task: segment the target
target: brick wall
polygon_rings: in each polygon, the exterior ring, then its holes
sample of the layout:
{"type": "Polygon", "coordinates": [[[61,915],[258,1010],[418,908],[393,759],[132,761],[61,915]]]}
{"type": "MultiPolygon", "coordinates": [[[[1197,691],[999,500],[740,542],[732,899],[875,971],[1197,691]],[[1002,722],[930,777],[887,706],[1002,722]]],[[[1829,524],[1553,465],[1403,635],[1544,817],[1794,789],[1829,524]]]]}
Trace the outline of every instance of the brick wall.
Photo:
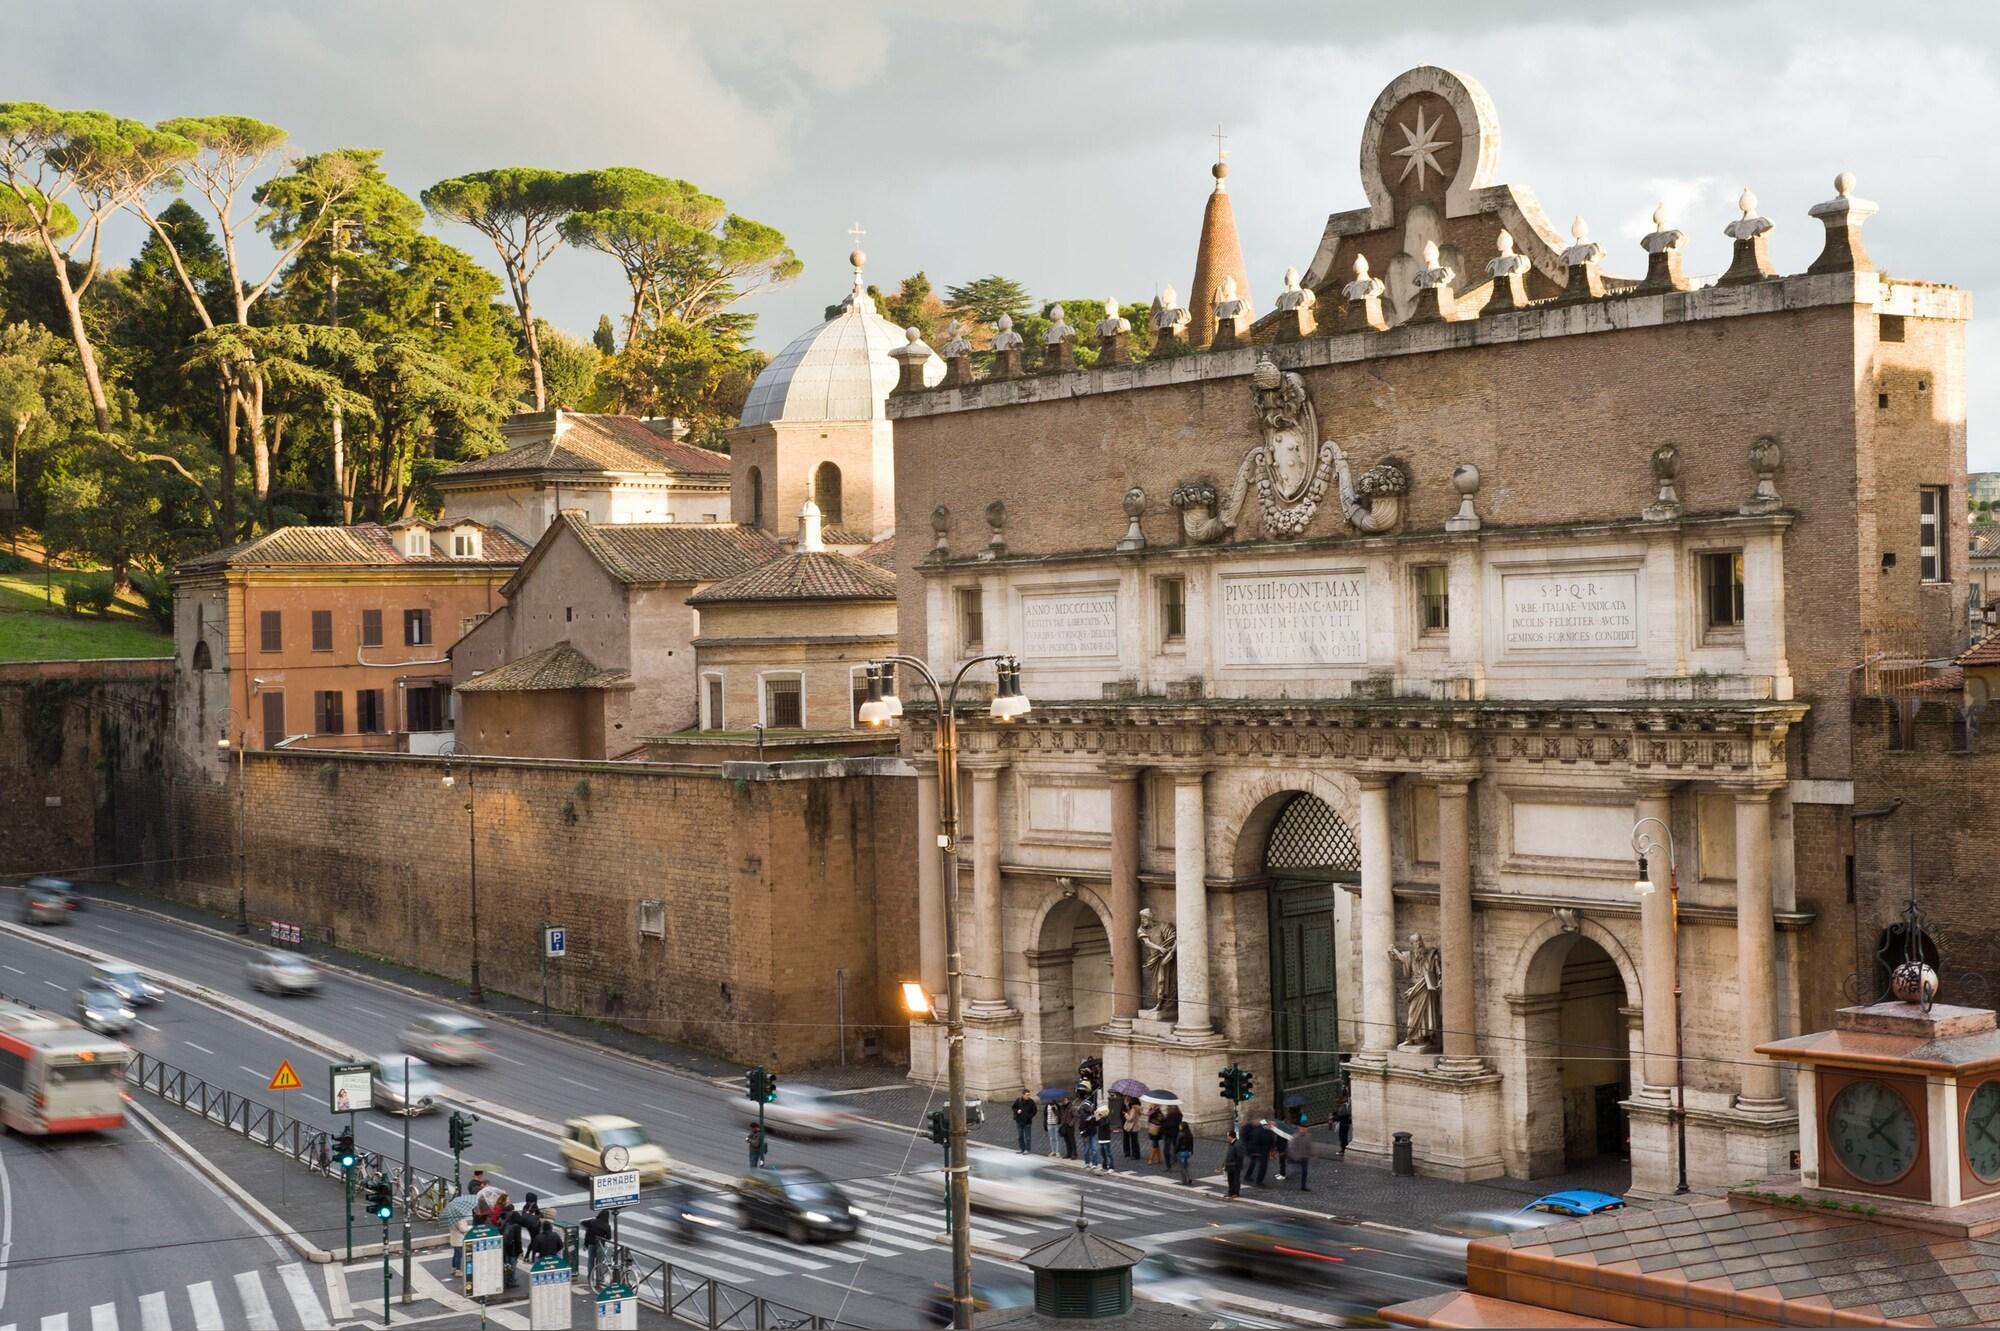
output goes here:
{"type": "MultiPolygon", "coordinates": [[[[447,789],[444,760],[411,755],[251,753],[245,767],[250,918],[301,922],[313,936],[463,981],[470,976],[472,858],[476,855],[481,976],[487,988],[524,996],[539,995],[541,930],[546,922],[568,928],[568,958],[550,967],[551,1003],[742,1060],[791,1069],[839,1058],[835,973],[843,970],[849,1058],[878,1030],[884,1053],[901,1056],[907,1036],[895,1010],[895,983],[915,971],[914,781],[873,771],[842,776],[838,765],[752,781],[701,769],[455,758],[447,789]],[[665,902],[665,938],[640,935],[641,901],[665,902]]],[[[233,911],[234,783],[184,784],[170,793],[186,871],[170,890],[215,910],[233,911]]]]}

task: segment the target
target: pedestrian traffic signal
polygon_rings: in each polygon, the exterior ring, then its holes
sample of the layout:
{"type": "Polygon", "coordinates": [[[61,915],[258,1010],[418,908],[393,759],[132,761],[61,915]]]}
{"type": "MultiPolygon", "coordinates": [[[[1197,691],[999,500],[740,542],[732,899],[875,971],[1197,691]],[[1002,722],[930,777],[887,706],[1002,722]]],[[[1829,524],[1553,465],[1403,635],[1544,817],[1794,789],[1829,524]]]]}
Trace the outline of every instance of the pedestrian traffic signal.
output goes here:
{"type": "Polygon", "coordinates": [[[944,1145],[949,1142],[949,1120],[947,1111],[941,1107],[930,1111],[927,1120],[929,1139],[933,1144],[944,1145]]]}
{"type": "Polygon", "coordinates": [[[1240,1084],[1239,1091],[1241,1101],[1247,1102],[1254,1099],[1254,1073],[1246,1069],[1239,1069],[1240,1084]]]}
{"type": "Polygon", "coordinates": [[[385,1177],[378,1177],[367,1186],[366,1202],[369,1212],[379,1220],[388,1221],[393,1216],[393,1197],[390,1185],[385,1177]]]}
{"type": "Polygon", "coordinates": [[[473,1137],[472,1127],[476,1119],[461,1112],[454,1110],[449,1121],[449,1146],[454,1153],[462,1153],[471,1149],[473,1137]]]}
{"type": "Polygon", "coordinates": [[[762,1067],[756,1067],[749,1071],[746,1078],[749,1099],[755,1103],[772,1103],[776,1100],[778,1080],[775,1074],[762,1067]]]}
{"type": "Polygon", "coordinates": [[[333,1149],[334,1158],[340,1169],[344,1171],[351,1170],[356,1164],[358,1160],[352,1128],[343,1128],[335,1139],[333,1149]]]}
{"type": "Polygon", "coordinates": [[[1233,1064],[1220,1071],[1218,1078],[1219,1093],[1224,1099],[1233,1103],[1245,1102],[1254,1098],[1254,1072],[1233,1064]]]}

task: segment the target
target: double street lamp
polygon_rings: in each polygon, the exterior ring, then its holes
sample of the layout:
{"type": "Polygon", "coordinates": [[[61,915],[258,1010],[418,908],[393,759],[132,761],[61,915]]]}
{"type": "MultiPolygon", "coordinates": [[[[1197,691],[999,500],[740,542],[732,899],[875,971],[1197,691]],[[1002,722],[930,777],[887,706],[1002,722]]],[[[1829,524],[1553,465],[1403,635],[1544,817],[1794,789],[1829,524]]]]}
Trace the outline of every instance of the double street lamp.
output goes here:
{"type": "Polygon", "coordinates": [[[1663,819],[1649,815],[1640,819],[1633,828],[1632,843],[1638,863],[1633,889],[1642,899],[1650,897],[1657,889],[1651,875],[1649,860],[1653,855],[1663,853],[1666,859],[1673,961],[1673,1015],[1675,1075],[1675,1103],[1673,1109],[1677,1138],[1678,1173],[1676,1195],[1689,1193],[1687,1157],[1684,1054],[1682,1029],[1679,939],[1677,858],[1672,830],[1663,819]],[[1657,838],[1647,830],[1647,823],[1657,827],[1661,835],[1657,838]]]}
{"type": "MultiPolygon", "coordinates": [[[[878,729],[900,719],[904,707],[895,690],[895,666],[907,666],[921,678],[938,703],[934,722],[939,820],[935,843],[941,860],[947,975],[945,1015],[948,1077],[948,1135],[946,1189],[953,1272],[953,1326],[964,1329],[973,1326],[972,1263],[967,1154],[967,1108],[961,960],[958,923],[958,878],[956,862],[957,772],[956,700],[960,685],[974,665],[994,662],[997,688],[987,713],[993,722],[1011,722],[1028,713],[1031,705],[1020,689],[1021,665],[1012,655],[990,654],[965,660],[945,688],[923,660],[907,655],[892,655],[867,665],[867,697],[857,714],[860,724],[878,729]]],[[[903,992],[912,1015],[935,1016],[935,1003],[919,983],[905,982],[903,992]]]]}

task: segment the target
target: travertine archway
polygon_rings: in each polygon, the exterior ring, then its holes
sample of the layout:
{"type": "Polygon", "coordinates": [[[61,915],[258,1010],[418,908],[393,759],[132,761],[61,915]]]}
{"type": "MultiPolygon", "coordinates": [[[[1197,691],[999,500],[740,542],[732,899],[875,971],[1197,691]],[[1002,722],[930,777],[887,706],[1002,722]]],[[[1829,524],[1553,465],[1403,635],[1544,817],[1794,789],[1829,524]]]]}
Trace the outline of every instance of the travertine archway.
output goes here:
{"type": "Polygon", "coordinates": [[[1034,940],[1026,955],[1029,983],[1024,1076],[1039,1085],[1067,1085],[1074,1080],[1077,1066],[1086,1055],[1102,1055],[1101,1041],[1095,1032],[1112,1017],[1113,993],[1108,906],[1095,889],[1086,889],[1072,881],[1068,892],[1054,883],[1038,911],[1028,937],[1034,940]]]}

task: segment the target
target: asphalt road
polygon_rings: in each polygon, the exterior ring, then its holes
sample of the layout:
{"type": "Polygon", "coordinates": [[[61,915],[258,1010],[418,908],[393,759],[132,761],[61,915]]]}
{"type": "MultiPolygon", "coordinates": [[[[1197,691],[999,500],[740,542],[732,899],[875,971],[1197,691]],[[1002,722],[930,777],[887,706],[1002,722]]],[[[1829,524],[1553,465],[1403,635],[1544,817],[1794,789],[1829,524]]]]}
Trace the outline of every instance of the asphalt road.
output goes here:
{"type": "MultiPolygon", "coordinates": [[[[317,995],[280,998],[251,991],[243,969],[254,949],[241,941],[149,914],[94,905],[52,935],[227,994],[233,1010],[220,1010],[179,994],[139,1013],[144,1024],[128,1036],[133,1047],[212,1082],[326,1125],[327,1058],[258,1018],[262,1009],[367,1055],[392,1055],[400,1029],[439,1003],[381,983],[328,970],[317,995]],[[305,1088],[282,1098],[265,1089],[281,1058],[290,1060],[305,1088]]],[[[691,1248],[677,1243],[646,1201],[621,1216],[622,1238],[635,1248],[805,1310],[876,1326],[912,1326],[927,1295],[949,1276],[936,1174],[938,1149],[912,1129],[863,1124],[841,1139],[805,1142],[774,1138],[771,1163],[811,1165],[842,1184],[869,1214],[866,1235],[854,1242],[805,1246],[720,1223],[691,1248]]],[[[737,1091],[552,1033],[496,1021],[494,1060],[481,1068],[437,1070],[449,1103],[462,1096],[503,1107],[523,1122],[482,1115],[468,1160],[496,1164],[502,1187],[554,1196],[567,1219],[586,1213],[589,1204],[561,1167],[551,1128],[579,1114],[610,1113],[632,1118],[706,1186],[710,1210],[720,1218],[732,1215],[723,1186],[745,1166],[744,1128],[727,1103],[737,1091]]],[[[1276,1323],[1326,1319],[1444,1290],[1439,1261],[1400,1236],[1357,1227],[1350,1251],[1316,1278],[1284,1286],[1206,1266],[1216,1226],[1272,1218],[1271,1212],[1169,1187],[1078,1175],[1094,1231],[1180,1256],[1200,1286],[1276,1323]]],[[[147,1186],[172,1170],[181,1208],[205,1218],[173,1230],[220,1239],[249,1227],[133,1129],[110,1139],[55,1148],[102,1173],[103,1200],[58,1203],[48,1224],[70,1251],[138,1249],[159,1242],[160,1192],[147,1186]],[[104,1215],[128,1213],[131,1227],[113,1230],[104,1215]]],[[[29,1002],[65,1008],[89,963],[11,933],[0,933],[0,991],[29,1002]]],[[[197,1259],[216,1271],[278,1261],[266,1243],[241,1241],[201,1248],[156,1248],[126,1281],[132,1295],[188,1281],[197,1259]]],[[[16,1299],[75,1309],[103,1301],[79,1294],[92,1278],[82,1263],[26,1267],[19,1232],[0,1323],[15,1320],[16,1299]]],[[[976,1242],[1021,1251],[1062,1233],[1071,1219],[974,1216],[976,1242]]],[[[412,1163],[449,1175],[444,1112],[412,1123],[412,1163]]],[[[381,1112],[358,1115],[360,1143],[401,1160],[404,1121],[381,1112]]],[[[975,1259],[975,1281],[1001,1286],[1019,1283],[1021,1268],[997,1255],[975,1259]]],[[[7,1167],[44,1148],[8,1141],[7,1167]]]]}

